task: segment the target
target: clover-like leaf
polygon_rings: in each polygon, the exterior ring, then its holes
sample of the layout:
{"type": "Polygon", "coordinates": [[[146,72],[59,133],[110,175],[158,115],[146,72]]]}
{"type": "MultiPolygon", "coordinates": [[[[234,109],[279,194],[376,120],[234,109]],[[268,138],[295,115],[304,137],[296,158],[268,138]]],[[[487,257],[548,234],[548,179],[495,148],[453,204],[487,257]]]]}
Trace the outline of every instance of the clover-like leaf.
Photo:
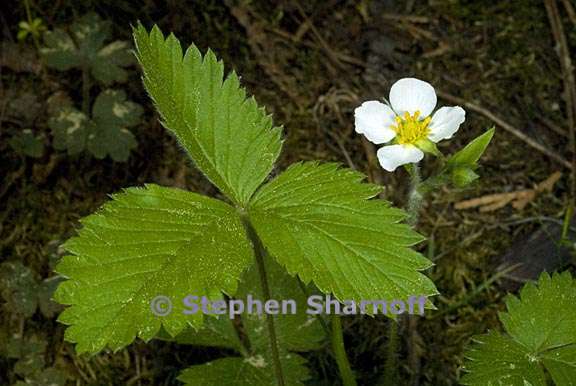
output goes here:
{"type": "Polygon", "coordinates": [[[135,61],[128,42],[124,41],[114,41],[98,51],[91,64],[92,68],[92,75],[98,80],[107,85],[116,82],[126,82],[129,73],[125,70],[125,67],[132,65],[135,61]]]}
{"type": "Polygon", "coordinates": [[[72,155],[80,153],[85,149],[87,137],[90,130],[91,123],[88,117],[80,111],[72,107],[63,107],[58,114],[48,119],[48,125],[51,129],[54,138],[53,143],[54,148],[58,150],[67,150],[68,154],[72,155]]]}
{"type": "Polygon", "coordinates": [[[44,150],[44,144],[41,138],[35,136],[30,129],[26,129],[12,137],[9,142],[11,147],[18,153],[31,157],[36,158],[42,157],[44,150]]]}
{"type": "Polygon", "coordinates": [[[47,31],[44,35],[44,39],[46,47],[41,49],[40,51],[45,61],[48,66],[60,71],[66,71],[73,68],[79,67],[82,65],[82,61],[77,52],[77,48],[72,38],[65,31],[58,29],[51,31],[47,31]]]}
{"type": "Polygon", "coordinates": [[[45,59],[47,65],[61,71],[83,67],[90,70],[95,79],[106,85],[116,82],[125,82],[128,74],[125,68],[135,62],[127,41],[115,41],[106,45],[104,44],[110,37],[110,22],[104,21],[95,13],[88,13],[72,24],[69,34],[63,30],[57,29],[45,33],[45,39],[46,47],[41,49],[41,53],[45,59]]]}
{"type": "Polygon", "coordinates": [[[149,34],[140,24],[134,32],[138,58],[143,68],[145,86],[161,116],[164,124],[179,140],[200,169],[219,189],[235,202],[244,205],[270,172],[281,148],[280,128],[272,128],[271,118],[258,106],[253,98],[247,98],[244,89],[240,87],[239,80],[234,71],[224,79],[223,65],[210,50],[204,57],[194,45],[190,46],[184,54],[178,40],[172,34],[165,39],[161,31],[155,26],[149,34]]]}
{"type": "Polygon", "coordinates": [[[257,232],[270,254],[293,275],[297,275],[306,283],[313,281],[323,293],[332,293],[340,300],[352,300],[381,299],[385,300],[406,299],[413,295],[431,296],[438,293],[431,280],[420,272],[433,264],[420,254],[409,247],[421,241],[422,237],[400,222],[407,216],[403,211],[393,208],[385,201],[371,198],[380,193],[381,187],[361,182],[364,176],[357,172],[342,168],[335,164],[319,164],[312,161],[293,165],[283,173],[258,191],[249,206],[249,216],[257,232]]]}
{"type": "Polygon", "coordinates": [[[0,293],[6,302],[6,305],[10,311],[18,313],[28,318],[32,316],[36,311],[39,308],[43,315],[50,319],[60,310],[60,306],[51,300],[52,295],[61,279],[58,275],[41,281],[36,280],[32,271],[17,260],[16,262],[5,262],[0,265],[0,293]]]}
{"type": "Polygon", "coordinates": [[[0,265],[0,294],[7,303],[6,306],[12,311],[20,314],[26,317],[32,316],[36,310],[38,305],[37,293],[38,291],[38,284],[31,270],[20,262],[5,262],[0,265]]]}
{"type": "Polygon", "coordinates": [[[93,108],[92,117],[93,125],[88,135],[87,148],[96,158],[101,159],[109,155],[113,160],[122,162],[127,160],[131,150],[137,146],[137,142],[134,136],[127,128],[134,126],[139,123],[143,110],[141,106],[133,102],[126,100],[126,95],[124,91],[108,90],[104,90],[96,99],[93,108]]]}
{"type": "Polygon", "coordinates": [[[77,343],[77,352],[96,352],[107,346],[113,349],[118,349],[132,342],[136,336],[148,341],[156,335],[161,326],[174,337],[187,326],[201,327],[203,314],[185,315],[183,300],[189,293],[210,298],[219,297],[221,291],[230,295],[235,293],[240,274],[252,260],[252,252],[239,216],[233,208],[223,202],[178,189],[148,185],[144,188],[130,188],[117,195],[98,212],[82,220],[83,227],[77,236],[66,242],[64,246],[72,255],[65,256],[55,269],[69,279],[60,285],[55,295],[57,301],[70,306],[60,316],[59,320],[68,326],[65,336],[67,340],[77,343]],[[165,315],[151,312],[151,302],[159,296],[167,297],[173,304],[172,312],[165,315]]]}
{"type": "Polygon", "coordinates": [[[529,384],[533,386],[543,386],[547,385],[544,369],[550,374],[557,385],[570,385],[576,377],[576,314],[572,311],[576,300],[576,283],[568,272],[560,274],[554,274],[551,278],[546,272],[541,275],[537,286],[531,283],[524,286],[520,293],[520,298],[510,295],[506,302],[508,312],[499,314],[507,335],[492,332],[475,338],[476,344],[472,345],[466,355],[467,359],[465,366],[466,373],[461,380],[463,385],[500,385],[523,386],[529,384]]]}

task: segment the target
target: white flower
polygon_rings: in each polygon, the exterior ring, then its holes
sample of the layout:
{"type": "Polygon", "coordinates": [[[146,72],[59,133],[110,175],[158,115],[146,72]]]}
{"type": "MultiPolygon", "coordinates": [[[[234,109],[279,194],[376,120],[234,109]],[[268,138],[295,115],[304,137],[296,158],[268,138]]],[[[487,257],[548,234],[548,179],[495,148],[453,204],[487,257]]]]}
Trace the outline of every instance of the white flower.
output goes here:
{"type": "Polygon", "coordinates": [[[465,119],[465,111],[460,106],[439,108],[430,118],[430,115],[436,106],[437,98],[434,88],[428,83],[414,78],[403,78],[394,83],[391,88],[389,97],[390,105],[377,101],[367,101],[355,110],[355,132],[362,134],[370,141],[376,144],[382,144],[392,141],[394,143],[378,149],[377,155],[381,166],[386,170],[392,172],[400,165],[419,162],[424,156],[423,150],[443,139],[450,139],[465,119]]]}

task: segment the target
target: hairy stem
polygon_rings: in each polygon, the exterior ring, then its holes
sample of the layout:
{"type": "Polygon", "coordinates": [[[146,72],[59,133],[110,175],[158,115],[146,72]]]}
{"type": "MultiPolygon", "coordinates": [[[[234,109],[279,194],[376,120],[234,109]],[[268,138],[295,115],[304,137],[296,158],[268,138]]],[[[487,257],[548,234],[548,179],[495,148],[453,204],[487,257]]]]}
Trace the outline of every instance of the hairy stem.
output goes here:
{"type": "Polygon", "coordinates": [[[420,190],[421,180],[420,172],[418,164],[411,164],[411,184],[410,191],[408,197],[407,214],[408,212],[408,224],[413,227],[417,225],[419,213],[423,203],[423,196],[420,190]]]}
{"type": "Polygon", "coordinates": [[[396,385],[396,374],[398,342],[398,321],[389,320],[389,326],[387,346],[386,353],[386,360],[384,368],[384,375],[381,381],[380,385],[396,385]]]}
{"type": "MultiPolygon", "coordinates": [[[[408,168],[411,178],[410,192],[408,193],[407,206],[406,210],[408,215],[407,222],[411,227],[415,227],[417,224],[420,210],[422,206],[424,196],[420,189],[422,181],[418,164],[409,164],[408,168]]],[[[387,344],[387,355],[384,367],[384,375],[381,380],[381,384],[386,385],[395,385],[396,374],[397,370],[397,354],[399,337],[398,336],[398,326],[396,321],[390,321],[389,334],[387,344]]],[[[409,354],[409,361],[416,370],[419,366],[417,358],[415,358],[412,350],[409,354]]],[[[412,320],[412,323],[409,323],[409,334],[413,334],[416,327],[416,320],[412,320]]],[[[415,384],[412,380],[410,383],[415,384]]]]}
{"type": "MultiPolygon", "coordinates": [[[[242,220],[248,236],[252,243],[261,283],[262,290],[266,301],[271,300],[271,294],[266,271],[264,259],[265,253],[266,253],[261,241],[249,220],[246,216],[242,216],[242,220]]],[[[273,315],[267,313],[266,316],[267,327],[270,340],[270,345],[276,378],[279,386],[284,386],[286,385],[283,374],[282,365],[281,365],[274,319],[273,315]]]]}
{"type": "Polygon", "coordinates": [[[334,314],[331,322],[332,332],[331,336],[332,348],[334,352],[336,360],[342,380],[344,386],[356,386],[357,384],[353,374],[346,354],[342,331],[341,316],[334,314]]]}

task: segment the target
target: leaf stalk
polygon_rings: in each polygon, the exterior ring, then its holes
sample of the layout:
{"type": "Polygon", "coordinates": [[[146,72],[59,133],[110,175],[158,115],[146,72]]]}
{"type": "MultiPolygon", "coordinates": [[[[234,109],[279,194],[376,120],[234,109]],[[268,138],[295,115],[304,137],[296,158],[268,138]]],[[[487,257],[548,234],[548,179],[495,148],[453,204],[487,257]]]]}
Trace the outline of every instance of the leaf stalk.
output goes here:
{"type": "Polygon", "coordinates": [[[357,384],[349,363],[348,358],[346,354],[341,321],[341,316],[334,314],[332,317],[331,327],[332,331],[331,337],[332,347],[339,370],[342,381],[344,386],[356,386],[357,384]]]}
{"type": "MultiPolygon", "coordinates": [[[[249,220],[244,213],[242,216],[242,221],[248,236],[252,243],[261,283],[262,291],[266,301],[271,300],[271,294],[264,260],[265,252],[263,244],[249,220]]],[[[270,345],[276,378],[279,386],[285,386],[286,384],[284,378],[279,352],[274,320],[274,316],[268,313],[266,315],[267,327],[269,335],[270,345]]]]}

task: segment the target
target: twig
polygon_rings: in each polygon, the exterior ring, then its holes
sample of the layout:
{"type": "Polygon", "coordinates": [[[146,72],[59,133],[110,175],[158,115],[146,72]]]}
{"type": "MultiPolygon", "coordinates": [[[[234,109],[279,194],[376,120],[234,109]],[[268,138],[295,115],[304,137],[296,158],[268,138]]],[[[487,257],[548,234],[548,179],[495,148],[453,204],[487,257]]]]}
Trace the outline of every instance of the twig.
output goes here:
{"type": "Polygon", "coordinates": [[[541,116],[537,118],[546,126],[553,131],[562,136],[567,138],[569,134],[567,130],[562,127],[558,126],[557,124],[546,118],[541,116]]]}
{"type": "Polygon", "coordinates": [[[576,26],[576,11],[575,11],[573,6],[570,1],[571,0],[562,0],[563,4],[572,23],[576,26]]]}
{"type": "Polygon", "coordinates": [[[517,129],[507,122],[503,120],[481,106],[450,94],[440,90],[437,90],[437,94],[442,98],[454,103],[465,106],[469,110],[474,111],[484,116],[495,123],[497,125],[523,141],[528,145],[541,152],[570,170],[572,167],[571,163],[561,156],[526,135],[521,131],[517,129]]]}
{"type": "MultiPolygon", "coordinates": [[[[552,31],[557,45],[557,52],[559,56],[563,78],[566,108],[566,114],[569,126],[568,131],[569,145],[572,150],[576,150],[575,118],[576,112],[576,85],[574,77],[573,68],[568,45],[562,22],[557,5],[556,0],[544,0],[552,31]]],[[[571,200],[576,199],[576,151],[572,158],[571,200]]],[[[569,207],[574,205],[572,200],[569,207]]]]}

